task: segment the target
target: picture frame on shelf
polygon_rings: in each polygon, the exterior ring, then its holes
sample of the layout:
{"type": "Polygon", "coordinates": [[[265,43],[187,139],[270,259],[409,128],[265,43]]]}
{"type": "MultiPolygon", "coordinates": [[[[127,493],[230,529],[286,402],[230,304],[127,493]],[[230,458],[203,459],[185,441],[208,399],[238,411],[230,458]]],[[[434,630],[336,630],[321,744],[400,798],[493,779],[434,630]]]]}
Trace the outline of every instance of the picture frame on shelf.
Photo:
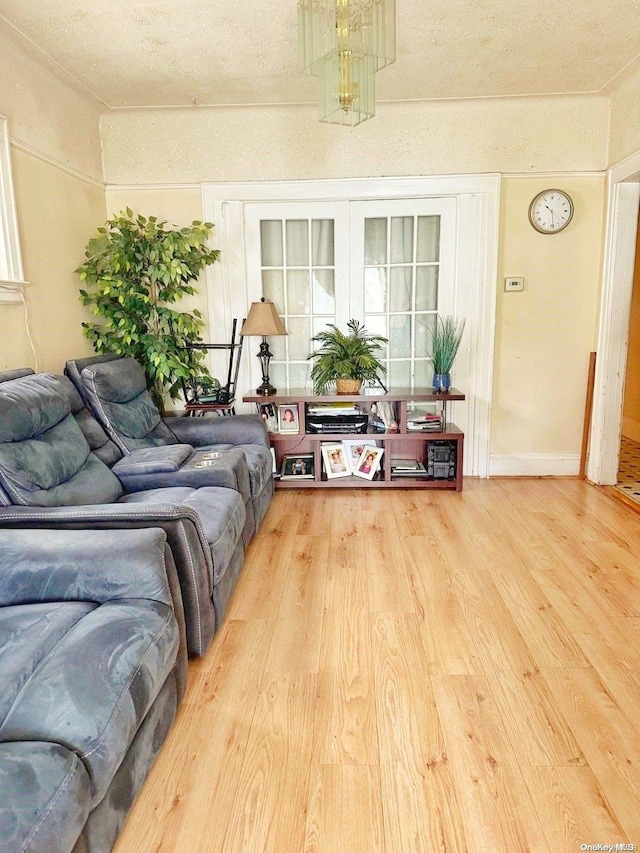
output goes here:
{"type": "Polygon", "coordinates": [[[278,406],[278,428],[280,433],[293,433],[297,434],[299,431],[299,417],[297,404],[282,404],[278,406]]]}
{"type": "Polygon", "coordinates": [[[378,442],[374,440],[365,437],[358,439],[343,439],[342,443],[345,448],[347,458],[352,473],[356,470],[363,450],[365,446],[378,446],[378,442]]]}
{"type": "Polygon", "coordinates": [[[368,480],[372,480],[380,467],[381,460],[384,453],[384,448],[378,447],[368,443],[363,449],[362,453],[356,467],[353,472],[354,475],[368,480]]]}
{"type": "Polygon", "coordinates": [[[324,444],[321,449],[324,470],[328,479],[332,479],[351,475],[351,468],[344,445],[340,442],[331,444],[324,444]]]}
{"type": "Polygon", "coordinates": [[[280,480],[301,479],[314,479],[315,474],[314,469],[314,453],[302,453],[300,454],[286,454],[283,458],[282,466],[280,476],[280,480]]]}
{"type": "Polygon", "coordinates": [[[264,423],[268,433],[273,434],[278,433],[279,429],[278,412],[276,406],[271,403],[266,404],[258,404],[259,413],[264,423]]]}

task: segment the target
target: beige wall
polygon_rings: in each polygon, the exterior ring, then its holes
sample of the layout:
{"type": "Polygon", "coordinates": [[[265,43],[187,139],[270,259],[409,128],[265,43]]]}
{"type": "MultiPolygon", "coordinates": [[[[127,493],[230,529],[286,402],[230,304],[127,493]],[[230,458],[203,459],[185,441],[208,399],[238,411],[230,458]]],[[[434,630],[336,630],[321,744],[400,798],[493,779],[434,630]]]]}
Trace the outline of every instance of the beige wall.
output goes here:
{"type": "Polygon", "coordinates": [[[572,456],[580,452],[589,356],[596,344],[605,192],[605,177],[565,176],[538,178],[505,178],[502,183],[500,247],[496,321],[496,347],[491,447],[493,454],[539,454],[572,456]],[[573,220],[566,230],[556,235],[540,235],[528,222],[528,206],[534,195],[550,186],[560,186],[572,195],[575,207],[573,220]],[[503,276],[525,276],[525,292],[504,293],[503,276]]]}
{"type": "MultiPolygon", "coordinates": [[[[153,215],[166,220],[169,225],[184,226],[195,220],[203,221],[201,189],[197,187],[188,187],[171,189],[159,187],[151,189],[134,189],[126,190],[115,188],[107,189],[106,199],[108,215],[110,217],[129,207],[136,213],[146,216],[153,215]]],[[[190,311],[198,307],[206,321],[208,312],[204,279],[204,273],[197,285],[198,293],[191,297],[185,295],[179,306],[179,310],[190,311]]],[[[205,327],[202,334],[205,339],[207,335],[205,327]]]]}
{"type": "MultiPolygon", "coordinates": [[[[51,372],[60,372],[68,358],[92,353],[90,344],[82,335],[81,322],[90,316],[78,300],[79,278],[73,272],[82,261],[87,240],[105,219],[104,191],[92,183],[68,174],[60,168],[24,152],[13,150],[12,154],[14,179],[25,276],[31,284],[25,290],[29,326],[36,351],[38,369],[51,372]]],[[[0,363],[3,369],[25,366],[37,367],[25,329],[25,308],[21,305],[0,305],[0,363]]]]}
{"type": "Polygon", "coordinates": [[[102,116],[105,177],[108,184],[142,184],[336,178],[495,172],[567,172],[603,170],[607,165],[609,107],[607,97],[560,97],[378,105],[376,118],[352,130],[319,123],[313,107],[196,108],[169,110],[132,110],[111,112],[102,116]]]}
{"type": "Polygon", "coordinates": [[[613,165],[640,150],[640,68],[635,73],[623,82],[612,92],[610,100],[611,104],[609,158],[609,165],[613,165]]]}
{"type": "Polygon", "coordinates": [[[79,279],[73,271],[82,261],[87,240],[106,217],[99,131],[100,105],[74,84],[57,75],[58,71],[0,19],[0,66],[2,77],[0,92],[0,112],[8,117],[15,192],[25,277],[31,284],[25,291],[29,326],[36,353],[32,352],[25,326],[25,310],[22,305],[0,304],[0,367],[37,366],[42,370],[60,371],[69,357],[88,353],[91,347],[81,334],[81,321],[88,316],[78,300],[79,279]]]}
{"type": "Polygon", "coordinates": [[[636,250],[635,273],[630,315],[630,324],[624,396],[622,431],[623,435],[640,442],[640,222],[636,250]]]}
{"type": "Polygon", "coordinates": [[[47,62],[43,55],[0,19],[0,112],[9,118],[9,131],[13,146],[31,150],[63,166],[67,169],[101,182],[102,175],[101,144],[99,134],[99,118],[102,105],[66,76],[52,63],[47,62]]]}

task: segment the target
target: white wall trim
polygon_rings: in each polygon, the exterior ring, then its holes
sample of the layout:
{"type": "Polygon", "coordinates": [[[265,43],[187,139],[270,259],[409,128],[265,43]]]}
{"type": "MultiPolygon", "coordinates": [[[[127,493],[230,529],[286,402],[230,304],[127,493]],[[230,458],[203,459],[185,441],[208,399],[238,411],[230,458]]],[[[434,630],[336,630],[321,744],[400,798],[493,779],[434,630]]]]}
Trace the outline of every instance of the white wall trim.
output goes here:
{"type": "Polygon", "coordinates": [[[538,454],[491,454],[490,461],[490,477],[503,476],[578,476],[580,467],[580,456],[576,454],[560,455],[538,454]]]}
{"type": "Polygon", "coordinates": [[[250,202],[271,201],[283,202],[300,200],[307,201],[341,200],[345,198],[360,199],[414,198],[418,197],[493,192],[501,180],[498,172],[484,175],[450,175],[438,176],[309,180],[213,183],[203,185],[205,197],[214,200],[233,200],[250,202]]]}
{"type": "Polygon", "coordinates": [[[15,139],[11,139],[10,143],[12,148],[16,149],[52,166],[76,179],[80,180],[93,186],[105,191],[107,187],[104,181],[94,177],[74,168],[63,162],[28,145],[15,139]]]}
{"type": "Polygon", "coordinates": [[[600,485],[614,485],[617,480],[625,372],[628,346],[629,318],[633,281],[640,195],[640,152],[610,169],[608,175],[608,199],[603,266],[603,279],[598,337],[590,448],[586,474],[589,480],[600,485]]]}

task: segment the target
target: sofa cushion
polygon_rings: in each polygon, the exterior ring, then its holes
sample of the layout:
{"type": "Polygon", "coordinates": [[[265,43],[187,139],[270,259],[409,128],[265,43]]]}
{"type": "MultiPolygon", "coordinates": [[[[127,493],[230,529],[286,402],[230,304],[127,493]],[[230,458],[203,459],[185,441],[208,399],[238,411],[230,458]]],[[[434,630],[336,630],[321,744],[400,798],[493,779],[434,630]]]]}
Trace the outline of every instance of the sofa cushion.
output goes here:
{"type": "Polygon", "coordinates": [[[123,452],[109,437],[104,429],[87,408],[77,389],[68,377],[62,375],[57,377],[62,391],[67,397],[69,401],[71,412],[76,420],[92,452],[107,465],[111,467],[123,456],[123,452]]]}
{"type": "MultiPolygon", "coordinates": [[[[62,637],[96,606],[86,602],[48,602],[42,603],[0,607],[0,676],[3,686],[0,696],[0,725],[5,718],[19,693],[42,661],[50,654],[62,637]]],[[[3,576],[3,585],[7,582],[3,576]]]]}
{"type": "Polygon", "coordinates": [[[241,539],[246,517],[245,505],[239,493],[233,490],[221,487],[205,487],[194,489],[187,487],[177,487],[132,493],[121,498],[121,503],[165,503],[190,507],[198,513],[205,535],[210,547],[214,573],[212,587],[219,582],[226,572],[238,543],[241,539]]]}
{"type": "MultiPolygon", "coordinates": [[[[160,602],[138,599],[124,599],[99,605],[75,622],[37,666],[20,691],[0,726],[0,741],[47,741],[61,744],[74,751],[83,761],[91,779],[91,804],[96,804],[103,798],[141,723],[172,670],[179,647],[179,630],[170,607],[160,602]]],[[[75,603],[63,603],[62,608],[75,608],[75,603]]]]}
{"type": "Polygon", "coordinates": [[[20,851],[44,851],[71,850],[80,835],[89,814],[91,792],[88,775],[83,763],[73,751],[55,743],[26,741],[0,743],[0,852],[9,853],[20,851]]]}
{"type": "Polygon", "coordinates": [[[144,370],[138,362],[128,357],[116,360],[98,363],[84,368],[80,377],[85,393],[91,407],[111,438],[126,452],[143,446],[175,444],[178,440],[164,422],[147,389],[144,370]]]}
{"type": "Polygon", "coordinates": [[[104,464],[92,454],[79,426],[71,414],[69,401],[61,389],[60,381],[52,375],[38,374],[0,383],[0,485],[15,504],[46,506],[110,503],[118,498],[122,492],[122,487],[118,480],[104,464]]]}

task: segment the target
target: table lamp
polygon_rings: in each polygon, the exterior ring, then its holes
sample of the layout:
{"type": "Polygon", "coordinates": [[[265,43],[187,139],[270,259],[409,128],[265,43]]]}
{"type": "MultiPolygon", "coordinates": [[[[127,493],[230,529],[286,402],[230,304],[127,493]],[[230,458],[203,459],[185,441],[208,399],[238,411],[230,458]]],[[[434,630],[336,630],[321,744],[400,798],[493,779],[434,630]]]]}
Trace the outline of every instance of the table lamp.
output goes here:
{"type": "Polygon", "coordinates": [[[257,357],[260,361],[262,372],[262,383],[256,390],[257,394],[267,396],[276,394],[277,390],[271,383],[269,377],[269,363],[272,356],[267,341],[267,336],[278,335],[286,335],[287,332],[272,302],[266,301],[263,296],[260,302],[253,302],[251,306],[241,331],[241,336],[261,336],[262,340],[257,357]]]}

